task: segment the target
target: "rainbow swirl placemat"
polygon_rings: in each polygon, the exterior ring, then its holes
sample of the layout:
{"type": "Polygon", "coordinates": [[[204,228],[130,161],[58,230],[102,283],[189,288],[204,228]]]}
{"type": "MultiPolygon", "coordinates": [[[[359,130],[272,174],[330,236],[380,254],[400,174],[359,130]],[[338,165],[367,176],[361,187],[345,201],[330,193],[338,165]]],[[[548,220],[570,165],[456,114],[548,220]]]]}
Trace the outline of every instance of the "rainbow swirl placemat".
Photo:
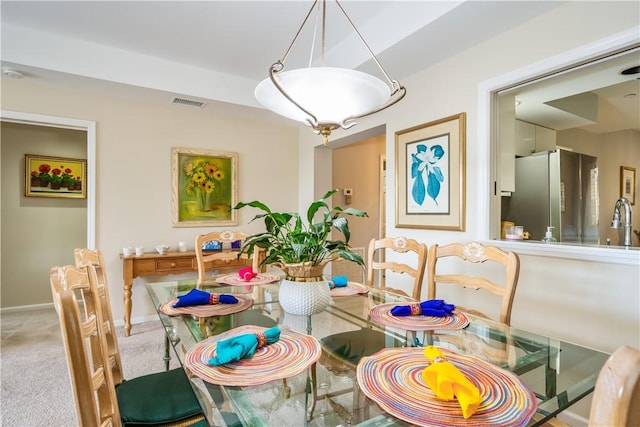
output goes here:
{"type": "Polygon", "coordinates": [[[412,331],[439,330],[455,330],[465,328],[469,323],[467,316],[463,313],[458,311],[454,311],[451,316],[440,317],[416,315],[417,316],[395,316],[391,314],[391,309],[396,306],[402,304],[396,303],[384,303],[372,307],[369,312],[371,319],[381,325],[412,331]]]}
{"type": "Polygon", "coordinates": [[[185,359],[185,366],[194,374],[209,383],[230,386],[253,386],[298,375],[318,360],[321,355],[321,346],[316,338],[285,329],[281,329],[280,339],[276,342],[258,349],[252,357],[219,366],[208,366],[208,360],[214,356],[217,342],[240,334],[264,331],[265,328],[253,325],[245,325],[220,334],[200,342],[187,352],[185,359]]]}
{"type": "Polygon", "coordinates": [[[516,374],[493,365],[476,357],[457,354],[449,350],[442,349],[448,361],[452,363],[477,387],[484,399],[477,411],[469,419],[464,419],[457,400],[447,401],[437,399],[435,395],[422,379],[422,370],[431,363],[423,354],[423,348],[386,348],[368,357],[363,357],[357,367],[357,381],[364,394],[379,405],[385,412],[409,423],[422,426],[444,427],[463,426],[524,426],[537,410],[537,401],[533,393],[516,374]]]}
{"type": "Polygon", "coordinates": [[[346,286],[333,288],[330,292],[332,297],[337,297],[348,296],[358,294],[364,294],[369,292],[369,288],[365,285],[355,282],[349,281],[346,286]]]}
{"type": "Polygon", "coordinates": [[[173,305],[177,302],[177,298],[174,298],[160,305],[159,310],[163,313],[169,316],[186,315],[194,315],[200,317],[218,316],[231,314],[243,311],[251,307],[254,301],[250,296],[233,294],[238,299],[238,303],[232,304],[224,304],[198,305],[174,308],[173,305]]]}
{"type": "Polygon", "coordinates": [[[216,282],[222,284],[236,286],[248,286],[255,285],[266,284],[278,281],[282,278],[276,275],[266,274],[259,274],[249,281],[244,280],[237,274],[230,274],[216,278],[216,282]]]}

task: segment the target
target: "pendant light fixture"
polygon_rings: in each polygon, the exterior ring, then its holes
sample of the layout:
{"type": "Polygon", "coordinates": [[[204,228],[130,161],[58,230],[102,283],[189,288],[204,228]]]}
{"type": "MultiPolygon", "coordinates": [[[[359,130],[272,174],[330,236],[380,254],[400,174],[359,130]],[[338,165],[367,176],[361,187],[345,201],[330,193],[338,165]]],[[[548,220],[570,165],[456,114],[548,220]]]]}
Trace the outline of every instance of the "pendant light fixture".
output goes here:
{"type": "Polygon", "coordinates": [[[305,123],[324,138],[324,145],[328,144],[328,138],[332,131],[339,128],[348,129],[356,124],[355,120],[378,112],[392,106],[404,97],[407,90],[395,80],[391,79],[382,66],[338,1],[334,1],[385,77],[387,83],[372,75],[351,69],[324,66],[326,23],[326,0],[315,0],[289,47],[282,58],[270,66],[268,78],[259,83],[255,90],[255,96],[262,105],[280,115],[305,123]],[[315,9],[316,15],[316,24],[308,67],[285,71],[285,62],[304,27],[315,9]],[[312,66],[315,42],[319,21],[321,25],[320,66],[312,66]]]}

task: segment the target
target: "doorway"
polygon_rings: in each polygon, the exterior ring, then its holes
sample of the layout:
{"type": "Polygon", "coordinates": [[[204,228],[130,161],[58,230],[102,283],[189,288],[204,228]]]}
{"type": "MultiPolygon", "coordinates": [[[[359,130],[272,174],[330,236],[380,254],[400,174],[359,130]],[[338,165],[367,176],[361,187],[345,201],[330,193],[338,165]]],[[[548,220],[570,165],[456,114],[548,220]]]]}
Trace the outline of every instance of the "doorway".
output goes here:
{"type": "Polygon", "coordinates": [[[73,247],[95,247],[95,122],[46,116],[2,110],[0,118],[3,130],[2,148],[2,197],[3,211],[0,220],[2,224],[2,245],[5,249],[2,259],[2,310],[21,310],[51,305],[51,295],[48,280],[49,266],[73,263],[73,247]],[[53,154],[60,157],[81,157],[87,159],[87,199],[74,199],[39,197],[25,197],[26,172],[25,165],[25,154],[53,154]]]}

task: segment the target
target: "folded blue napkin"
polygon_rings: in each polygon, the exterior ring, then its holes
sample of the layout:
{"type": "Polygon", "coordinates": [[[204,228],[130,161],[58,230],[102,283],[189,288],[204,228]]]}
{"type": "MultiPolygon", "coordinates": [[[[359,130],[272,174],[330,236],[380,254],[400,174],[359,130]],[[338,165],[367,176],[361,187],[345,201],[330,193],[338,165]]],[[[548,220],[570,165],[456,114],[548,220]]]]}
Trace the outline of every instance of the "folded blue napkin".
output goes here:
{"type": "Polygon", "coordinates": [[[423,302],[396,306],[391,309],[390,313],[395,316],[405,316],[418,315],[440,317],[450,316],[455,308],[455,305],[451,304],[447,304],[442,300],[428,300],[423,302]]]}
{"type": "Polygon", "coordinates": [[[330,289],[344,287],[346,287],[348,283],[348,279],[347,276],[342,275],[340,276],[333,276],[331,280],[329,281],[329,285],[330,289]]]}
{"type": "Polygon", "coordinates": [[[179,296],[178,295],[178,300],[173,306],[174,308],[197,305],[222,304],[233,304],[238,302],[237,298],[232,295],[224,294],[214,294],[194,288],[189,293],[179,296]]]}
{"type": "Polygon", "coordinates": [[[274,343],[278,341],[280,336],[280,329],[276,327],[266,329],[261,333],[247,333],[223,340],[217,343],[215,356],[208,360],[208,364],[216,366],[240,360],[243,358],[252,356],[257,349],[266,345],[274,343]]]}

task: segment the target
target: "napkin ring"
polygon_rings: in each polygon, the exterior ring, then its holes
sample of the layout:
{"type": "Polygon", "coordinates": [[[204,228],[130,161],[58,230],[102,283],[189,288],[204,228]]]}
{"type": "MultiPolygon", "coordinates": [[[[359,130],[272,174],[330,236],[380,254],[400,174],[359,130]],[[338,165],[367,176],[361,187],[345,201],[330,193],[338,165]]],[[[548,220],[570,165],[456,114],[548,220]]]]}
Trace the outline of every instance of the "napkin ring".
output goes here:
{"type": "Polygon", "coordinates": [[[210,294],[209,303],[209,304],[213,305],[214,304],[218,304],[219,302],[219,298],[218,294],[210,294]]]}
{"type": "Polygon", "coordinates": [[[256,335],[258,344],[257,343],[257,348],[259,348],[263,347],[267,345],[267,338],[265,333],[263,332],[258,332],[254,335],[256,335]]]}
{"type": "Polygon", "coordinates": [[[422,313],[422,311],[419,303],[415,304],[410,304],[409,306],[411,313],[411,315],[421,315],[422,313]]]}

